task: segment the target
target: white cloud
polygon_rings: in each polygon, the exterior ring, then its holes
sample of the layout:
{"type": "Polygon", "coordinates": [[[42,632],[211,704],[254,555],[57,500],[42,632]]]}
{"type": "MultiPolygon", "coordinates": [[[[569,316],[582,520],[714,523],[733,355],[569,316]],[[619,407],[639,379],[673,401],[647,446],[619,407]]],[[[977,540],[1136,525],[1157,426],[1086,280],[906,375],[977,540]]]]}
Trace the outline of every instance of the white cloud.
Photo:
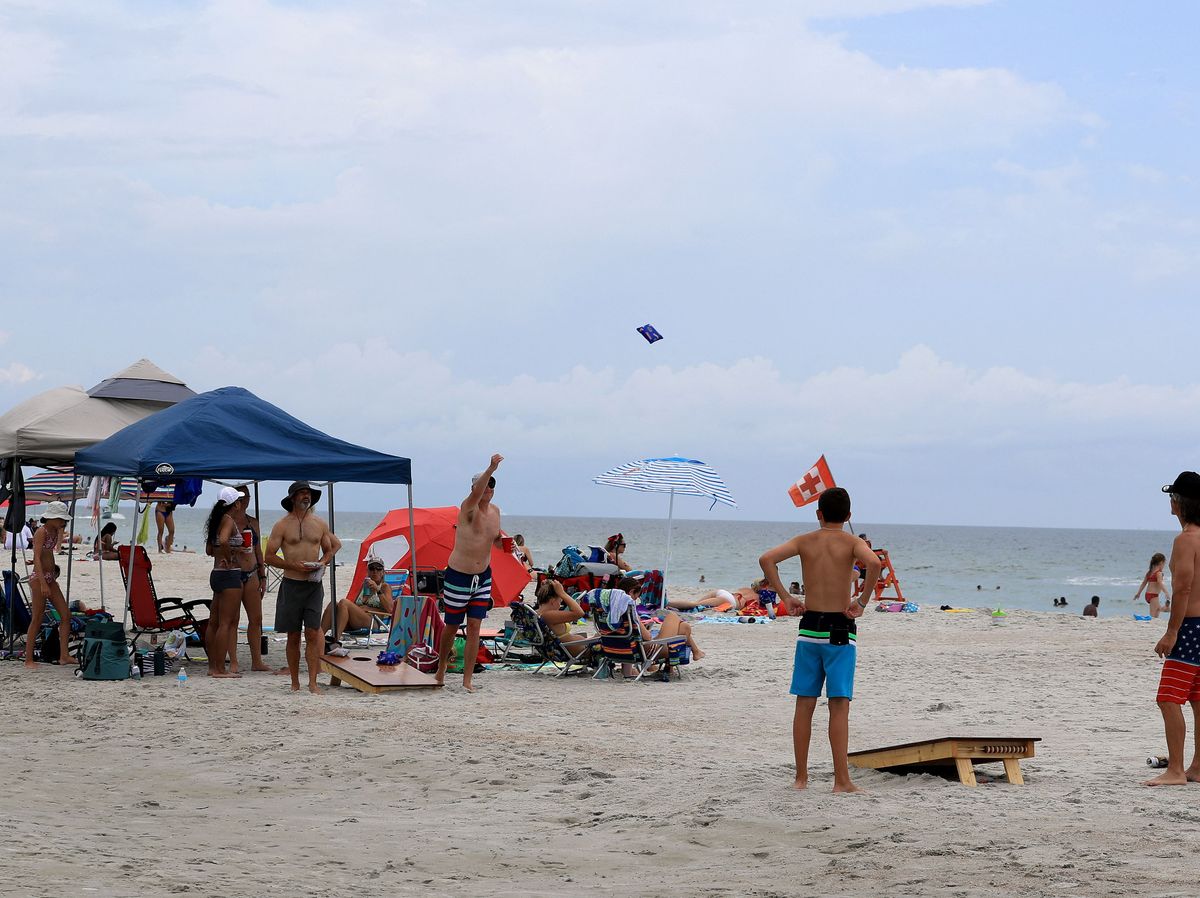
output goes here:
{"type": "Polygon", "coordinates": [[[13,362],[0,369],[0,384],[9,385],[22,385],[38,379],[40,375],[27,366],[19,362],[13,362]]]}

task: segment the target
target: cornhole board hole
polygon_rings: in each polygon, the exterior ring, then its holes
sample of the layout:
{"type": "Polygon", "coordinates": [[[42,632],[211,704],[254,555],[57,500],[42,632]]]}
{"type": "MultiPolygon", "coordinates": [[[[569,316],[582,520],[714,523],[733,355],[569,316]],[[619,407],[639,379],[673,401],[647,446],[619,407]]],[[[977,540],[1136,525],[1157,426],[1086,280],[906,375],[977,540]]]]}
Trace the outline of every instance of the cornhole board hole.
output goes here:
{"type": "Polygon", "coordinates": [[[343,682],[362,692],[376,694],[419,688],[440,688],[433,675],[421,672],[409,664],[402,663],[392,667],[380,667],[374,657],[353,654],[347,657],[337,657],[326,655],[321,656],[321,670],[331,676],[331,686],[338,687],[343,682]]]}
{"type": "Polygon", "coordinates": [[[1025,784],[1019,766],[1019,759],[1035,757],[1034,744],[1042,740],[1038,737],[944,737],[849,753],[849,763],[860,768],[869,768],[897,774],[930,773],[944,775],[954,772],[962,784],[973,787],[977,785],[973,765],[999,761],[1003,763],[1008,782],[1017,785],[1025,784]]]}

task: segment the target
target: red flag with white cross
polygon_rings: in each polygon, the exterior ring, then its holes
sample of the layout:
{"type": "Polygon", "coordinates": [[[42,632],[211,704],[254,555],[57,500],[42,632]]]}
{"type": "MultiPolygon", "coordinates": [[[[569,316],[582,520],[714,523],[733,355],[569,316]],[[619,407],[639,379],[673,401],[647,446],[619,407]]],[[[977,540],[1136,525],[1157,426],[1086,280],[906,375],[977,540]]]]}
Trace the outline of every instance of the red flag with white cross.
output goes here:
{"type": "Polygon", "coordinates": [[[797,507],[803,506],[816,500],[823,491],[836,486],[825,457],[822,455],[805,476],[790,487],[788,493],[797,507]]]}

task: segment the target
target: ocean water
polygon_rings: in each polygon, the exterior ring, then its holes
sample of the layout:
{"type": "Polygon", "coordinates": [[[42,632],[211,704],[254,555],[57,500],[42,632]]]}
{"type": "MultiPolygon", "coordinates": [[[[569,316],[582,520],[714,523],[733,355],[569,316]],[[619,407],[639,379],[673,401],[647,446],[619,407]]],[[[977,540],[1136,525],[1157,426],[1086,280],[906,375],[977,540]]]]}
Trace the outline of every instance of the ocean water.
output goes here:
{"type": "MultiPolygon", "coordinates": [[[[1094,594],[1101,597],[1101,616],[1144,612],[1145,602],[1131,600],[1154,552],[1168,554],[1175,532],[1072,529],[875,525],[859,523],[855,529],[868,534],[875,547],[888,549],[906,598],[927,605],[985,606],[1055,611],[1051,599],[1064,595],[1070,603],[1064,613],[1078,614],[1094,594]]],[[[738,587],[759,576],[757,560],[762,552],[811,527],[782,522],[674,521],[667,585],[698,586],[701,574],[709,587],[738,587]]],[[[626,558],[634,567],[661,568],[667,559],[666,520],[513,516],[504,518],[505,532],[523,534],[538,566],[557,560],[564,545],[602,545],[609,535],[622,531],[628,544],[626,558]]],[[[360,542],[382,518],[382,513],[337,512],[334,528],[350,552],[357,553],[360,542]]],[[[199,546],[205,510],[184,508],[176,512],[178,545],[199,546]]],[[[802,579],[797,561],[781,566],[785,582],[802,579]]],[[[264,533],[279,515],[264,513],[264,533]]],[[[118,538],[127,542],[126,521],[118,538]]]]}

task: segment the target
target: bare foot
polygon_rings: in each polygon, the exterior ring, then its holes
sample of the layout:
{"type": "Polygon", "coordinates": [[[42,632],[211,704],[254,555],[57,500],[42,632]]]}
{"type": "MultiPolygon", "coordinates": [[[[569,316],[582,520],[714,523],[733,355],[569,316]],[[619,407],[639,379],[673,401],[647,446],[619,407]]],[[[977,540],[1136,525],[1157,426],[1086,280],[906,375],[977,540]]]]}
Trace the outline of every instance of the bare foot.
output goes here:
{"type": "Polygon", "coordinates": [[[797,777],[792,785],[795,790],[803,790],[807,788],[808,784],[808,780],[806,777],[804,778],[797,777]]]}
{"type": "Polygon", "coordinates": [[[270,672],[274,669],[264,663],[260,663],[252,666],[252,671],[257,672],[270,672]]]}
{"type": "Polygon", "coordinates": [[[37,662],[29,659],[24,661],[24,667],[28,669],[35,669],[37,666],[37,662]]]}
{"type": "Polygon", "coordinates": [[[436,675],[435,679],[438,686],[444,686],[444,673],[436,675]]]}
{"type": "Polygon", "coordinates": [[[314,683],[309,685],[309,690],[311,694],[316,695],[323,695],[325,691],[321,687],[314,683]]]}
{"type": "Polygon", "coordinates": [[[219,672],[209,671],[207,676],[215,678],[241,678],[240,673],[221,671],[219,672]]]}
{"type": "Polygon", "coordinates": [[[1187,776],[1182,773],[1173,773],[1168,771],[1152,779],[1143,782],[1143,785],[1150,786],[1175,785],[1186,785],[1189,781],[1187,776]]]}
{"type": "Polygon", "coordinates": [[[278,668],[273,671],[275,675],[286,675],[291,673],[290,668],[286,666],[278,668]]]}
{"type": "Polygon", "coordinates": [[[854,793],[864,791],[855,786],[852,781],[848,781],[843,784],[835,783],[833,789],[833,793],[854,793]]]}
{"type": "Polygon", "coordinates": [[[698,649],[692,650],[692,660],[698,660],[704,658],[706,653],[698,649]]]}
{"type": "Polygon", "coordinates": [[[481,690],[483,688],[478,684],[473,684],[464,682],[463,686],[464,690],[470,693],[475,693],[481,690]]]}
{"type": "Polygon", "coordinates": [[[291,685],[291,692],[300,692],[300,687],[299,683],[294,681],[291,685]]]}

